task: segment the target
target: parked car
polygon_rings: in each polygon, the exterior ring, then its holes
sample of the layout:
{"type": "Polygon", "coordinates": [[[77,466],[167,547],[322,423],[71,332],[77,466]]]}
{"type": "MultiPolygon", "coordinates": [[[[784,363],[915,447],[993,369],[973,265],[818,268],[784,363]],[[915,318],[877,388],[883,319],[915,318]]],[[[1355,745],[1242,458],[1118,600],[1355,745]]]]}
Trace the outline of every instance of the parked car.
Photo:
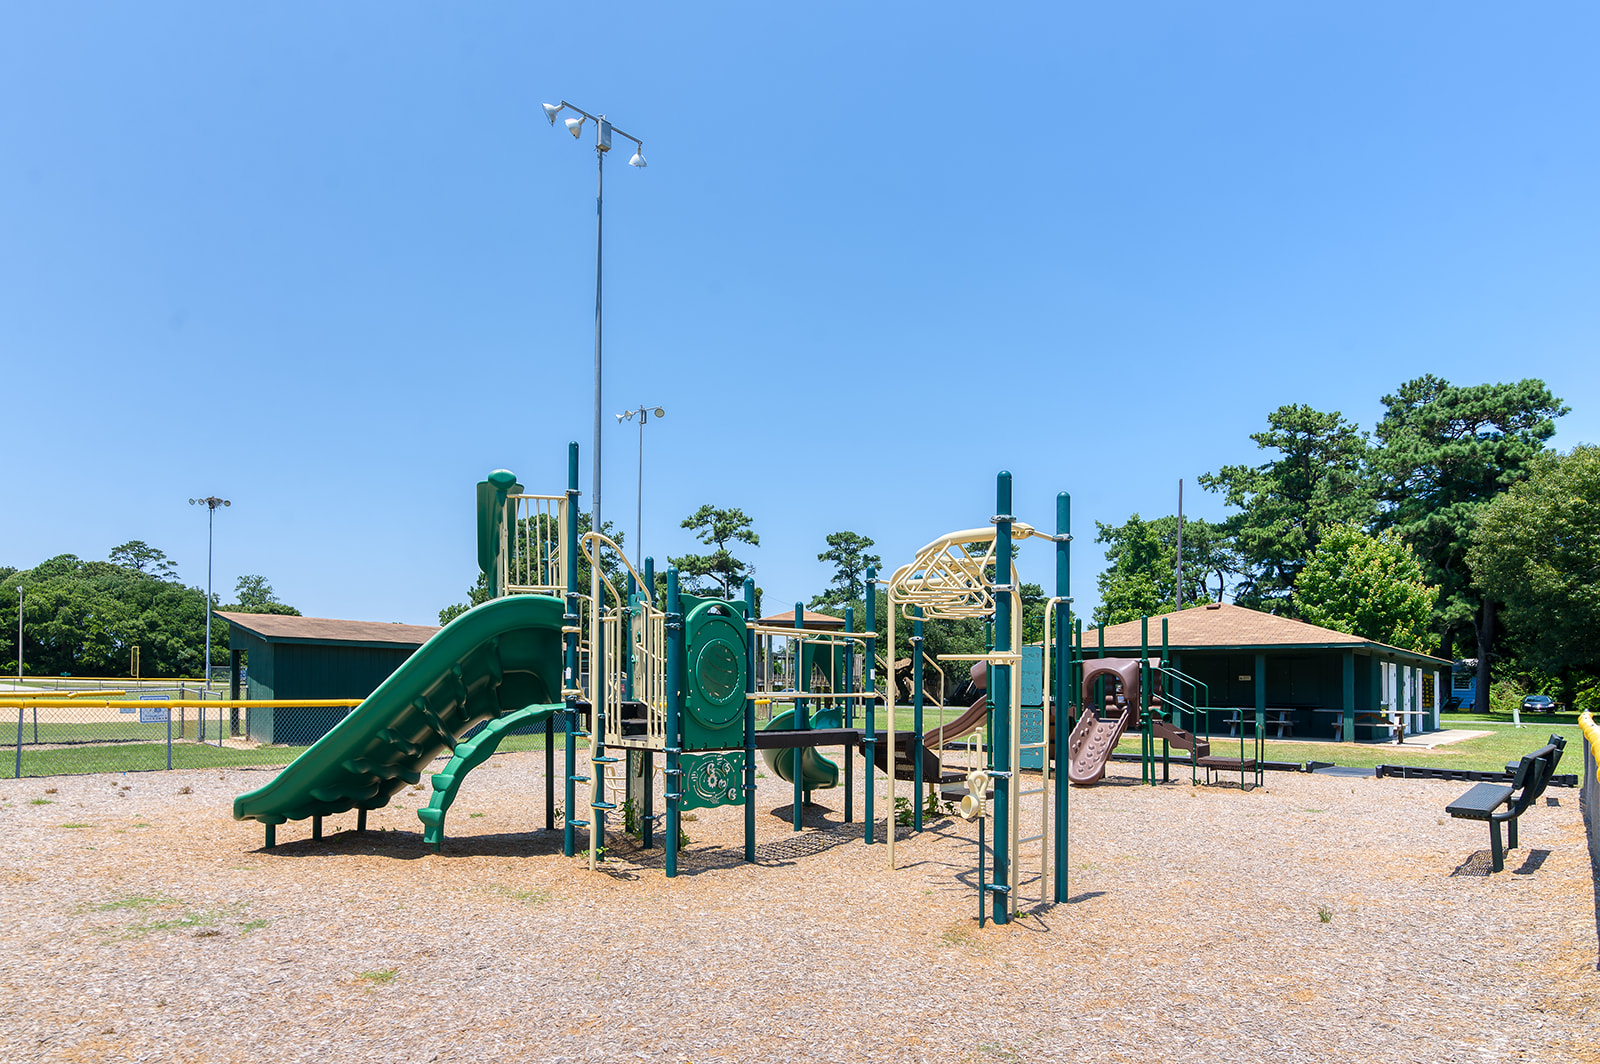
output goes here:
{"type": "Polygon", "coordinates": [[[1521,711],[1526,712],[1553,713],[1558,705],[1553,699],[1546,695],[1540,694],[1533,694],[1524,698],[1521,705],[1521,711]]]}

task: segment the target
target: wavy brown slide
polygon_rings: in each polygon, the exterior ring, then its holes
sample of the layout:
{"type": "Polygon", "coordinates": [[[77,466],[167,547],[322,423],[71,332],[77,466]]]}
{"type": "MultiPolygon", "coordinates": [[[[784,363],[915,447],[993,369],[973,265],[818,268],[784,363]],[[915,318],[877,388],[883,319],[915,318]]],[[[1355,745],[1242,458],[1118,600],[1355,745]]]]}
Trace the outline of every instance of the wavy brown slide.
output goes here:
{"type": "Polygon", "coordinates": [[[1103,778],[1108,761],[1124,731],[1137,714],[1137,708],[1131,705],[1124,705],[1118,715],[1102,718],[1092,710],[1085,711],[1071,733],[1068,748],[1068,779],[1073,784],[1081,786],[1093,785],[1103,778]]]}

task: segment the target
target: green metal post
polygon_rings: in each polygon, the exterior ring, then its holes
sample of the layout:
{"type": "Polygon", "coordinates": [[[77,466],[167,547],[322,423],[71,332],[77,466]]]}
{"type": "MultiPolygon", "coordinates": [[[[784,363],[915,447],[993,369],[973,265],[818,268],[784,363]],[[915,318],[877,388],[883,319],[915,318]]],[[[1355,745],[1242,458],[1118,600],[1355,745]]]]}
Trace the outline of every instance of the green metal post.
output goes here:
{"type": "MultiPolygon", "coordinates": [[[[1254,751],[1256,762],[1256,780],[1258,783],[1262,771],[1260,762],[1264,749],[1266,693],[1265,672],[1265,654],[1258,652],[1255,656],[1255,738],[1254,751]]],[[[1243,777],[1241,773],[1241,788],[1243,784],[1243,777]]],[[[1241,726],[1241,739],[1243,730],[1241,726]]]]}
{"type": "MultiPolygon", "coordinates": [[[[843,669],[844,678],[843,689],[846,696],[844,700],[844,727],[853,729],[856,700],[852,695],[854,680],[854,642],[846,642],[843,669]]],[[[853,744],[846,742],[844,746],[844,771],[845,779],[844,802],[844,819],[846,823],[853,822],[853,755],[854,749],[853,744]]],[[[845,606],[845,631],[847,635],[855,631],[853,606],[845,606]]]]}
{"type": "MultiPolygon", "coordinates": [[[[1011,662],[1001,661],[990,671],[994,681],[989,690],[993,741],[991,749],[994,766],[992,774],[996,780],[994,805],[996,822],[993,834],[993,919],[998,924],[1008,923],[1010,908],[1009,888],[1012,856],[1010,849],[1014,785],[1011,757],[1011,662]]],[[[1011,653],[1011,624],[1012,604],[1010,591],[1012,572],[1012,476],[1003,470],[997,475],[995,558],[995,649],[997,653],[1011,653]]]]}
{"type": "Polygon", "coordinates": [[[745,764],[744,769],[744,794],[745,860],[751,863],[755,862],[755,820],[756,762],[755,739],[755,638],[750,626],[756,618],[754,579],[747,577],[744,583],[746,672],[746,691],[744,721],[745,764]]]}
{"type": "Polygon", "coordinates": [[[1345,741],[1355,741],[1355,655],[1353,651],[1346,651],[1343,655],[1342,680],[1342,719],[1341,738],[1345,741]]]}
{"type": "Polygon", "coordinates": [[[863,697],[865,718],[864,753],[864,841],[868,846],[874,843],[875,746],[877,741],[875,731],[876,693],[875,689],[876,613],[876,568],[868,567],[865,574],[865,627],[870,634],[865,641],[865,655],[863,683],[863,697]]]}
{"type": "MultiPolygon", "coordinates": [[[[1163,617],[1161,629],[1161,668],[1164,672],[1173,666],[1169,655],[1169,626],[1167,617],[1163,617]]],[[[1171,721],[1175,726],[1183,727],[1180,710],[1171,710],[1171,721]]],[[[1167,709],[1171,702],[1171,698],[1165,698],[1163,704],[1163,708],[1167,709]]],[[[1168,686],[1164,681],[1163,686],[1165,692],[1170,695],[1168,686]]]]}
{"type": "Polygon", "coordinates": [[[663,796],[666,808],[665,873],[669,877],[676,877],[681,825],[681,801],[684,781],[681,767],[684,652],[684,627],[681,609],[678,573],[674,567],[667,570],[667,597],[664,623],[666,643],[666,705],[665,792],[663,796]]]}
{"type": "MultiPolygon", "coordinates": [[[[563,532],[566,541],[564,545],[566,600],[563,622],[564,630],[564,686],[569,691],[576,691],[578,684],[579,649],[578,640],[579,615],[577,518],[579,501],[578,478],[578,443],[571,442],[568,454],[567,527],[563,532]]],[[[563,847],[563,855],[570,857],[575,855],[576,784],[576,744],[578,727],[577,698],[576,693],[565,696],[564,745],[565,757],[563,847]]]]}
{"type": "MultiPolygon", "coordinates": [[[[640,804],[640,819],[642,848],[653,849],[654,815],[654,750],[640,750],[642,761],[642,792],[640,804]]],[[[654,605],[659,605],[656,600],[653,557],[645,556],[642,574],[644,584],[641,597],[646,598],[654,605]]]]}
{"type": "Polygon", "coordinates": [[[1073,668],[1072,681],[1073,687],[1072,702],[1076,715],[1073,721],[1074,727],[1085,711],[1082,688],[1084,653],[1082,619],[1077,617],[1074,621],[1073,654],[1073,668]]]}
{"type": "Polygon", "coordinates": [[[1155,765],[1153,720],[1151,710],[1152,683],[1153,675],[1149,665],[1149,651],[1148,614],[1141,618],[1141,650],[1140,669],[1141,689],[1140,700],[1142,727],[1142,745],[1144,749],[1145,774],[1150,785],[1155,786],[1155,765]]]}
{"type": "Polygon", "coordinates": [[[914,609],[913,630],[911,646],[913,681],[913,734],[910,750],[914,764],[913,773],[913,830],[920,833],[923,829],[923,760],[921,756],[923,733],[924,685],[922,647],[923,643],[923,610],[917,605],[914,609]]]}
{"type": "Polygon", "coordinates": [[[1057,498],[1056,531],[1056,597],[1064,600],[1065,613],[1058,613],[1054,683],[1056,687],[1055,718],[1055,836],[1054,899],[1058,904],[1068,901],[1069,788],[1065,778],[1069,759],[1068,755],[1071,713],[1070,708],[1076,700],[1072,638],[1073,619],[1070,608],[1070,493],[1060,492],[1057,498]],[[1060,638],[1064,630],[1067,638],[1060,638]]]}
{"type": "MultiPolygon", "coordinates": [[[[805,668],[806,653],[803,641],[797,641],[795,656],[795,689],[797,693],[794,703],[793,725],[797,730],[806,731],[810,726],[807,702],[801,694],[809,688],[809,669],[805,668]]],[[[803,808],[806,797],[803,784],[802,751],[798,747],[791,750],[791,768],[793,780],[793,831],[800,832],[803,827],[803,808]]],[[[803,611],[801,604],[796,602],[794,612],[794,627],[798,630],[804,630],[803,611]]]]}
{"type": "MultiPolygon", "coordinates": [[[[633,607],[639,593],[639,587],[633,571],[629,569],[624,592],[625,598],[619,624],[619,651],[622,655],[623,665],[623,685],[622,698],[625,702],[634,700],[635,665],[632,651],[633,607]]],[[[633,771],[633,754],[624,748],[621,755],[628,770],[624,774],[623,809],[633,808],[637,820],[641,797],[636,791],[633,771]]],[[[641,844],[643,844],[643,822],[639,821],[641,844]]],[[[623,830],[627,830],[627,817],[624,811],[623,830]]]]}

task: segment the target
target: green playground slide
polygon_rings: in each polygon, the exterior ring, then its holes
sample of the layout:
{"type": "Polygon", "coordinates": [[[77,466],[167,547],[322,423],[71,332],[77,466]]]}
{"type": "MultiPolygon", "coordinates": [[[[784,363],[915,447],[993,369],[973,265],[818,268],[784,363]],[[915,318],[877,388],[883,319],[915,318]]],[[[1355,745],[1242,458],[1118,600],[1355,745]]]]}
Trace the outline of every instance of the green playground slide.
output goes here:
{"type": "MultiPolygon", "coordinates": [[[[799,753],[802,784],[807,791],[838,786],[840,772],[837,763],[821,754],[815,746],[795,749],[764,749],[761,754],[769,770],[786,782],[793,782],[795,755],[799,753]]],[[[842,713],[838,710],[823,710],[810,715],[811,726],[819,729],[842,727],[842,713]]],[[[792,708],[774,716],[765,730],[788,730],[794,727],[795,712],[792,708]]]]}
{"type": "Polygon", "coordinates": [[[530,706],[492,721],[467,740],[458,743],[448,764],[442,771],[432,776],[433,794],[428,805],[417,810],[418,817],[425,824],[424,839],[438,853],[444,837],[444,819],[467,774],[494,753],[503,738],[520,728],[541,724],[564,709],[564,704],[530,706]]]}
{"type": "Polygon", "coordinates": [[[530,706],[549,706],[560,699],[563,602],[551,596],[523,595],[493,599],[462,614],[423,645],[354,710],[265,786],[234,799],[234,819],[253,819],[269,825],[363,808],[381,808],[403,786],[419,783],[421,770],[445,748],[459,749],[458,738],[479,721],[499,719],[530,706]]]}

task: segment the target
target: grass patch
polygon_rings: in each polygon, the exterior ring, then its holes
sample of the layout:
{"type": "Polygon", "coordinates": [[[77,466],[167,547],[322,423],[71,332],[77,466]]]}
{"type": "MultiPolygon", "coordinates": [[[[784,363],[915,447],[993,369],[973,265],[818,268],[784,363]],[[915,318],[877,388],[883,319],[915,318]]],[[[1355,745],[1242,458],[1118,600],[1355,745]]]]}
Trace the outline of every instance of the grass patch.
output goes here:
{"type": "Polygon", "coordinates": [[[52,800],[44,798],[37,798],[30,800],[29,804],[38,806],[55,804],[52,800]]]}
{"type": "MultiPolygon", "coordinates": [[[[77,774],[166,770],[167,750],[164,739],[160,743],[136,742],[99,746],[89,745],[43,750],[23,748],[22,775],[26,777],[77,774]]],[[[172,749],[173,769],[212,768],[265,765],[286,765],[307,748],[300,746],[265,746],[254,749],[221,748],[190,742],[174,742],[172,749]]],[[[0,765],[4,772],[0,778],[15,777],[15,760],[0,765]]]]}
{"type": "Polygon", "coordinates": [[[189,910],[167,919],[151,920],[129,926],[124,930],[123,938],[137,938],[152,934],[170,931],[192,930],[198,933],[208,932],[215,934],[215,926],[243,906],[235,904],[214,909],[201,909],[189,910]]]}
{"type": "Polygon", "coordinates": [[[124,910],[141,911],[176,904],[176,899],[165,895],[131,895],[92,905],[78,911],[97,912],[107,912],[124,910]]]}
{"type": "Polygon", "coordinates": [[[356,977],[358,981],[373,985],[385,985],[394,981],[398,974],[398,967],[393,967],[359,973],[356,977]]]}
{"type": "MultiPolygon", "coordinates": [[[[189,930],[203,936],[219,933],[216,926],[239,911],[244,905],[238,903],[212,908],[186,908],[181,900],[162,894],[134,894],[90,905],[77,912],[126,912],[140,914],[148,914],[148,918],[134,922],[122,928],[118,937],[125,939],[135,939],[158,933],[189,930]],[[173,915],[159,915],[159,910],[179,909],[173,915]]],[[[104,933],[111,933],[109,929],[102,929],[104,933]]]]}
{"type": "Polygon", "coordinates": [[[239,929],[242,934],[247,934],[255,930],[263,929],[272,922],[266,919],[257,919],[250,921],[238,924],[239,929]]]}
{"type": "Polygon", "coordinates": [[[91,827],[91,824],[83,822],[68,822],[60,825],[61,828],[68,829],[83,829],[91,827]]]}
{"type": "Polygon", "coordinates": [[[489,893],[508,898],[525,904],[534,905],[541,904],[549,900],[550,896],[549,892],[536,890],[523,890],[500,885],[492,885],[485,888],[489,893]]]}
{"type": "MultiPolygon", "coordinates": [[[[1381,764],[1392,764],[1502,772],[1506,764],[1542,746],[1550,733],[1567,734],[1574,741],[1580,734],[1576,725],[1562,723],[1563,713],[1530,721],[1525,715],[1523,729],[1513,728],[1507,716],[1447,714],[1441,718],[1442,730],[1484,731],[1490,734],[1433,748],[1388,743],[1345,743],[1268,740],[1263,746],[1266,760],[1304,763],[1313,760],[1351,767],[1373,768],[1381,764]]],[[[1212,753],[1225,756],[1237,755],[1238,737],[1211,736],[1212,753]]],[[[1139,754],[1140,736],[1124,734],[1117,752],[1139,754]]],[[[1187,758],[1185,751],[1173,751],[1174,758],[1187,758]]],[[[1247,757],[1251,744],[1247,739],[1245,746],[1247,757]]]]}

